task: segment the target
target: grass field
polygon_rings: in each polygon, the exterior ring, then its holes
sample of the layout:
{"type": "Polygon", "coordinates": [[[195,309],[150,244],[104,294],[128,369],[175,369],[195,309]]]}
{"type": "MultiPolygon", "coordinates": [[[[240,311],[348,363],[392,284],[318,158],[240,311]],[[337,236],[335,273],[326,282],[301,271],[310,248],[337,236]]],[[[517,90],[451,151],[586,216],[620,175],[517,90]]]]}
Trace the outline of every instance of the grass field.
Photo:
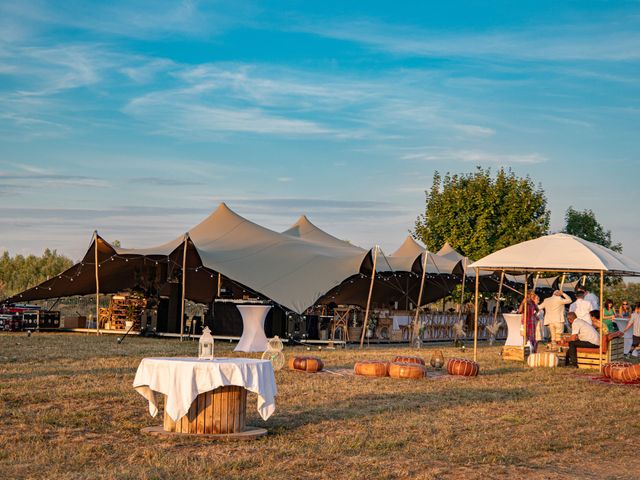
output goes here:
{"type": "MultiPolygon", "coordinates": [[[[264,478],[301,479],[381,478],[386,479],[419,478],[545,478],[640,478],[640,388],[597,384],[586,379],[585,372],[571,369],[525,369],[519,364],[500,360],[498,347],[480,348],[481,376],[475,379],[441,378],[417,381],[299,373],[284,370],[276,373],[278,392],[276,413],[265,423],[258,417],[255,407],[255,396],[250,395],[247,424],[269,428],[268,437],[248,443],[215,443],[184,438],[161,439],[140,434],[140,428],[161,423],[148,415],[146,402],[131,386],[138,363],[145,356],[195,355],[197,343],[172,340],[129,338],[120,346],[112,336],[57,334],[0,334],[0,479],[24,478],[81,479],[89,478],[135,479],[264,478]]],[[[412,350],[394,347],[315,351],[329,368],[349,368],[357,359],[389,359],[397,353],[416,354],[412,350]]],[[[229,343],[216,344],[219,356],[235,356],[229,343]]],[[[285,348],[285,355],[306,352],[304,348],[285,348]]],[[[459,351],[446,347],[445,356],[460,355],[459,351]]],[[[428,360],[431,347],[418,352],[428,360]]]]}

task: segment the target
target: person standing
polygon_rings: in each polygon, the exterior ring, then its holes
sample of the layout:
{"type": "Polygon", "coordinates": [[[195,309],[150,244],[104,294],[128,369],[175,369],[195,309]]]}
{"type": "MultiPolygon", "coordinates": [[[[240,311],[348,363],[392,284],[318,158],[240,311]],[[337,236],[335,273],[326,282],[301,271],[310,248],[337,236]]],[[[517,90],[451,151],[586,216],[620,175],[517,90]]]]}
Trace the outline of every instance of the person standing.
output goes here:
{"type": "Polygon", "coordinates": [[[587,291],[589,290],[584,289],[584,299],[592,304],[593,308],[592,310],[599,310],[599,299],[594,293],[587,291]]]}
{"type": "Polygon", "coordinates": [[[580,318],[577,317],[575,312],[569,312],[567,319],[571,327],[571,332],[572,334],[569,340],[569,348],[565,360],[565,365],[578,367],[577,358],[577,348],[599,348],[600,340],[600,336],[593,326],[580,318]]]}
{"type": "Polygon", "coordinates": [[[545,311],[544,320],[544,325],[549,328],[551,339],[551,347],[555,349],[559,339],[564,330],[565,314],[565,305],[570,304],[572,299],[565,293],[557,289],[553,294],[553,295],[547,298],[540,304],[538,308],[545,311]]]}
{"type": "Polygon", "coordinates": [[[535,300],[537,296],[534,292],[529,292],[528,296],[520,305],[518,312],[523,314],[522,324],[525,326],[525,338],[531,345],[531,353],[536,353],[537,347],[536,330],[538,306],[535,300]]]}
{"type": "Polygon", "coordinates": [[[633,326],[633,338],[631,350],[629,353],[636,358],[638,355],[638,349],[640,346],[640,303],[635,304],[635,310],[626,326],[623,331],[623,334],[633,326]]]}
{"type": "Polygon", "coordinates": [[[585,299],[585,290],[581,289],[576,289],[576,301],[572,303],[569,309],[570,311],[575,313],[576,317],[584,321],[589,324],[591,324],[590,312],[596,309],[591,302],[585,299]]]}
{"type": "Polygon", "coordinates": [[[606,326],[608,332],[616,332],[620,330],[615,322],[616,314],[612,299],[607,299],[604,304],[603,313],[602,323],[606,326]]]}
{"type": "Polygon", "coordinates": [[[619,309],[619,313],[618,313],[620,317],[626,319],[630,318],[632,312],[628,301],[623,301],[619,309]]]}

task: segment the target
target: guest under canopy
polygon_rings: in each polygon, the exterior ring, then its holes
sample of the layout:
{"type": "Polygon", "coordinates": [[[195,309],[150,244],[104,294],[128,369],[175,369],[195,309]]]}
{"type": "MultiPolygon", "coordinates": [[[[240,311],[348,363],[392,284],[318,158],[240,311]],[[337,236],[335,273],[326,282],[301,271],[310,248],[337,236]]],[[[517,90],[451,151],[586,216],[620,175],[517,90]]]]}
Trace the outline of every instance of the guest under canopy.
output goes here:
{"type": "Polygon", "coordinates": [[[598,332],[593,326],[582,319],[577,317],[575,312],[568,312],[567,319],[571,327],[571,336],[569,339],[569,348],[565,360],[565,364],[568,366],[573,366],[577,368],[577,348],[599,348],[600,336],[598,332]]]}
{"type": "Polygon", "coordinates": [[[518,312],[523,314],[522,322],[525,328],[525,337],[531,346],[531,353],[535,353],[537,349],[537,341],[536,334],[538,306],[537,301],[539,301],[539,297],[533,292],[529,292],[529,293],[525,303],[524,299],[519,308],[518,312]]]}

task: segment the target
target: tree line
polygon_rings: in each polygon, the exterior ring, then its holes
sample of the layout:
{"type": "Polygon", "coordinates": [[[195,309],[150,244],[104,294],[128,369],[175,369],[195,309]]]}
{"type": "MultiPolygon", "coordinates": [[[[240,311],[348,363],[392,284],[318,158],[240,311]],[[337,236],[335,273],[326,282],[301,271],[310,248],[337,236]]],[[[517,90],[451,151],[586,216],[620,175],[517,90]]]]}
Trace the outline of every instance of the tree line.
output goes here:
{"type": "Polygon", "coordinates": [[[60,254],[55,250],[46,249],[41,256],[30,255],[26,256],[20,255],[10,256],[9,251],[4,251],[0,258],[0,299],[6,298],[39,284],[49,278],[59,274],[73,265],[73,261],[69,258],[60,254]]]}

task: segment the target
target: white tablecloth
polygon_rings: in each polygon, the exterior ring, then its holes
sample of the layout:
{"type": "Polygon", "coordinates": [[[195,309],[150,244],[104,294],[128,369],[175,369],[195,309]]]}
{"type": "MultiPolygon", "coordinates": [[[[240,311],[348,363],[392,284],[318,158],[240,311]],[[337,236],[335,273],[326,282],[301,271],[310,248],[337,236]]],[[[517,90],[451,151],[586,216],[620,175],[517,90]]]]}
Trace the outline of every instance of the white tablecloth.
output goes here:
{"type": "Polygon", "coordinates": [[[400,326],[403,326],[408,325],[411,323],[412,319],[410,316],[404,315],[394,315],[393,318],[393,330],[400,330],[400,326]]]}
{"type": "Polygon", "coordinates": [[[267,350],[268,342],[264,329],[264,323],[268,312],[272,306],[258,305],[238,305],[237,307],[242,316],[243,322],[243,332],[237,346],[233,351],[246,352],[263,352],[267,350]]]}
{"type": "MultiPolygon", "coordinates": [[[[624,335],[623,340],[624,338],[624,354],[628,354],[630,352],[633,341],[633,328],[630,328],[624,335]]],[[[627,324],[630,319],[622,318],[615,318],[614,321],[617,325],[620,331],[623,331],[627,324]]]]}
{"type": "Polygon", "coordinates": [[[508,331],[507,340],[506,338],[505,346],[523,346],[523,340],[520,329],[521,328],[522,316],[521,314],[512,314],[505,313],[503,316],[507,325],[508,331]]]}
{"type": "Polygon", "coordinates": [[[141,361],[132,386],[149,401],[149,412],[154,418],[158,412],[158,394],[163,394],[167,396],[165,411],[175,422],[186,414],[197,396],[223,386],[240,386],[258,395],[257,410],[264,420],[268,419],[275,410],[275,397],[277,393],[274,371],[270,361],[244,358],[217,358],[213,360],[200,360],[196,358],[146,358],[141,361]]]}

